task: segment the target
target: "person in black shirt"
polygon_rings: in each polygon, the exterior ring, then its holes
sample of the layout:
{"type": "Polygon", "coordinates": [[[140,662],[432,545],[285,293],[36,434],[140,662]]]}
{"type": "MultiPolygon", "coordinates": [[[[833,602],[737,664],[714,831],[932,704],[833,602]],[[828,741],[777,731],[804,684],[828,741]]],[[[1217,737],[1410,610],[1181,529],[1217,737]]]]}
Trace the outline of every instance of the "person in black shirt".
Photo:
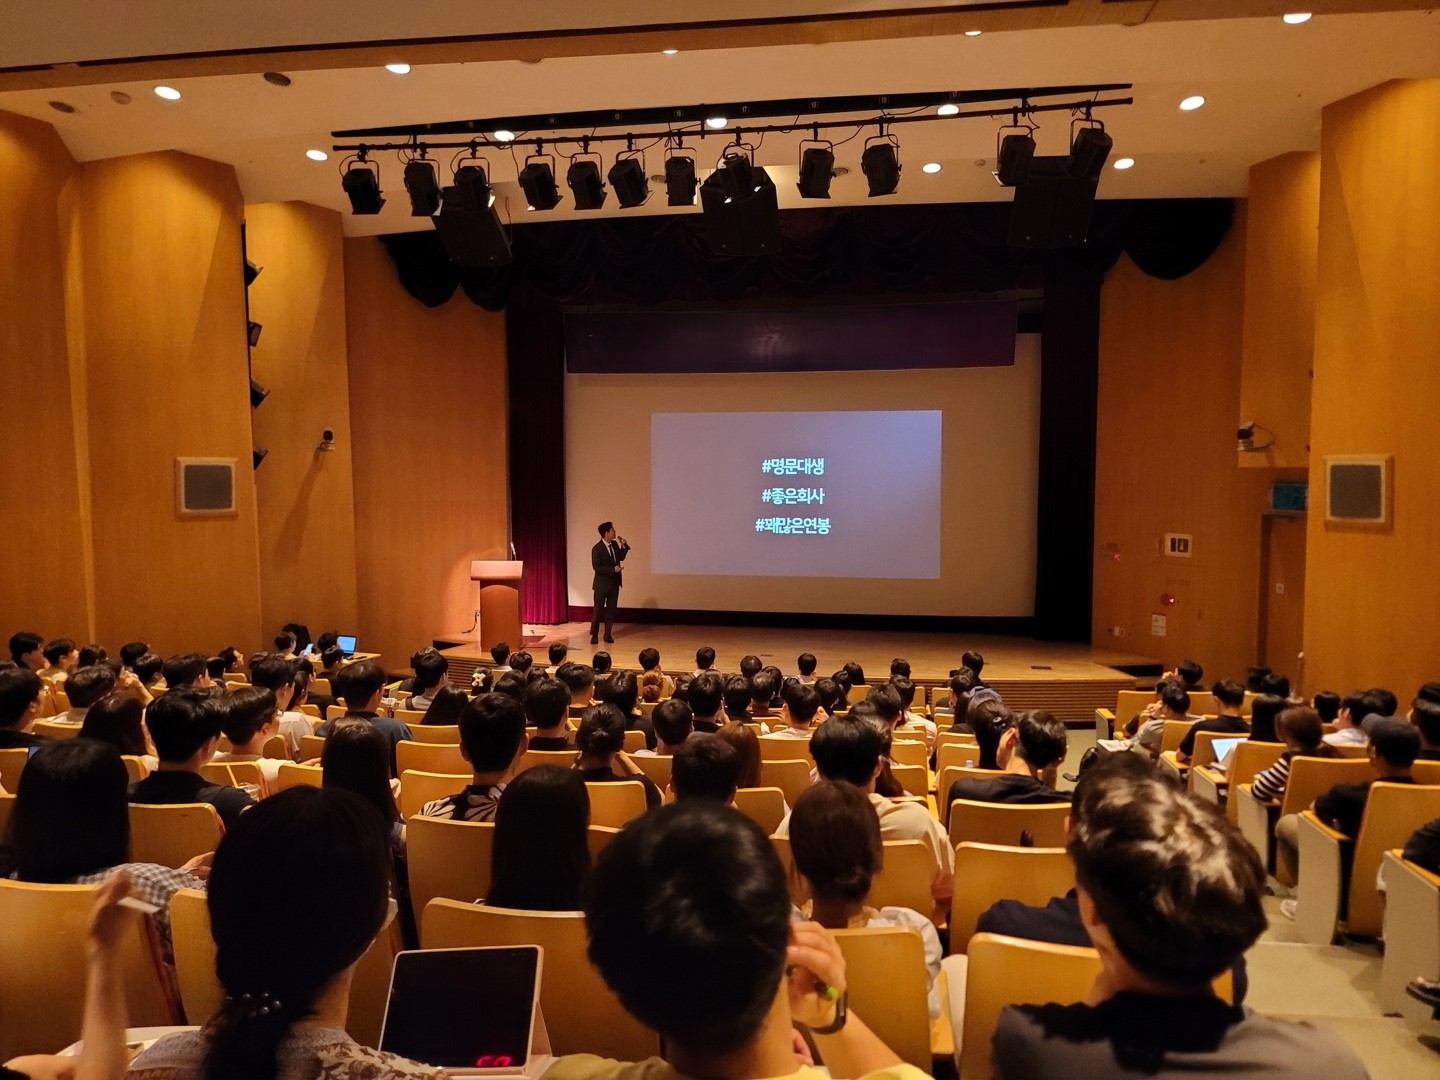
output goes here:
{"type": "Polygon", "coordinates": [[[1440,702],[1426,696],[1427,691],[1440,696],[1440,684],[1427,684],[1414,701],[1408,713],[1408,719],[1416,728],[1421,738],[1421,748],[1417,760],[1440,760],[1440,702]]]}
{"type": "Polygon", "coordinates": [[[640,782],[644,790],[648,810],[658,807],[663,800],[658,788],[623,752],[625,728],[625,717],[616,706],[607,703],[588,709],[584,714],[577,734],[580,756],[575,766],[587,783],[600,783],[634,781],[640,782]]]}
{"type": "Polygon", "coordinates": [[[561,751],[578,749],[568,726],[568,714],[571,697],[569,689],[559,680],[547,677],[539,679],[524,688],[523,703],[527,721],[538,729],[529,739],[529,749],[544,751],[561,751]]]}
{"type": "Polygon", "coordinates": [[[1403,858],[1434,874],[1440,874],[1440,817],[1417,829],[1408,840],[1403,850],[1403,858]]]}
{"type": "Polygon", "coordinates": [[[144,779],[129,786],[128,798],[131,803],[152,804],[209,803],[215,807],[226,829],[232,828],[241,813],[254,805],[254,800],[240,788],[211,784],[198,770],[215,755],[226,714],[226,701],[219,693],[200,690],[171,690],[148,706],[145,721],[159,760],[158,768],[144,779]]]}
{"type": "Polygon", "coordinates": [[[1214,732],[1247,736],[1251,727],[1241,714],[1246,692],[1239,684],[1229,680],[1222,680],[1215,683],[1211,693],[1219,708],[1219,716],[1199,721],[1192,725],[1177,749],[1177,762],[1187,766],[1193,756],[1197,732],[1214,732]]]}
{"type": "Polygon", "coordinates": [[[0,671],[0,749],[19,749],[43,745],[47,740],[30,732],[39,715],[41,694],[43,687],[40,678],[28,668],[16,666],[0,671]]]}
{"type": "Polygon", "coordinates": [[[963,778],[954,782],[949,791],[945,806],[957,799],[972,801],[1020,804],[1043,804],[1069,801],[1069,796],[1058,792],[1055,787],[1058,770],[1067,753],[1067,732],[1063,723],[1047,712],[1035,710],[1021,713],[1017,722],[1000,736],[995,760],[1006,775],[990,778],[963,778]]]}

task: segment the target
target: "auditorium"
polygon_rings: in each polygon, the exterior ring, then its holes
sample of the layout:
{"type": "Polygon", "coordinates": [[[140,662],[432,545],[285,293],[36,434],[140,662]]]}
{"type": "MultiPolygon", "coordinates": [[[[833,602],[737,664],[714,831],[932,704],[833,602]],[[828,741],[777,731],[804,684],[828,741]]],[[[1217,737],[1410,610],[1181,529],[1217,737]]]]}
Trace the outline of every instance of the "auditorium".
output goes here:
{"type": "Polygon", "coordinates": [[[0,1080],[392,1080],[481,1076],[563,1080],[1165,1080],[1187,1076],[1400,1080],[1440,1074],[1440,450],[1440,11],[1432,0],[606,0],[301,4],[52,0],[0,9],[0,520],[0,1080]]]}

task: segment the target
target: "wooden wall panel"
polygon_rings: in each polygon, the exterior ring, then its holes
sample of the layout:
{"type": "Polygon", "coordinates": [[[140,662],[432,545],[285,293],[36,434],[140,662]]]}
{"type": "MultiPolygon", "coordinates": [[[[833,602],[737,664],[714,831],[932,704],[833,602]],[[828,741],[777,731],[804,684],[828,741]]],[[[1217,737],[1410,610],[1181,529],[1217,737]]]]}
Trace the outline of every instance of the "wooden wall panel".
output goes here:
{"type": "Polygon", "coordinates": [[[1319,225],[1320,154],[1295,151],[1255,165],[1250,170],[1246,244],[1240,423],[1256,422],[1271,433],[1257,432],[1257,446],[1273,440],[1274,445],[1263,452],[1239,452],[1241,467],[1307,467],[1309,460],[1311,382],[1314,342],[1315,287],[1319,225]]]}
{"type": "Polygon", "coordinates": [[[1420,682],[1440,678],[1440,442],[1437,438],[1436,402],[1440,400],[1440,159],[1440,80],[1391,82],[1327,107],[1323,117],[1319,263],[1312,426],[1311,505],[1307,549],[1306,635],[1308,684],[1344,691],[1371,685],[1388,685],[1406,701],[1420,682]],[[1323,522],[1325,454],[1386,453],[1394,456],[1393,527],[1378,530],[1329,526],[1323,522]]]}
{"type": "Polygon", "coordinates": [[[326,629],[344,630],[357,624],[355,532],[345,312],[344,253],[340,214],[305,203],[289,202],[246,206],[246,242],[249,256],[264,269],[249,288],[250,317],[264,328],[251,357],[253,377],[271,393],[252,417],[256,444],[270,452],[255,476],[260,544],[262,621],[267,635],[293,620],[309,626],[314,636],[326,629]],[[334,450],[318,451],[324,429],[335,432],[334,450]]]}
{"type": "Polygon", "coordinates": [[[405,667],[412,652],[437,636],[467,630],[478,602],[478,589],[469,579],[470,560],[506,558],[508,539],[506,464],[506,360],[503,316],[481,310],[459,294],[439,309],[428,309],[403,291],[381,242],[371,237],[345,240],[346,288],[358,578],[359,632],[363,649],[383,652],[383,664],[392,669],[405,667]]]}
{"type": "Polygon", "coordinates": [[[6,508],[0,543],[0,612],[5,612],[3,638],[24,627],[48,637],[62,635],[89,639],[94,632],[88,557],[88,504],[82,487],[84,391],[73,378],[72,365],[83,364],[83,349],[73,356],[67,331],[66,268],[70,256],[69,189],[76,166],[52,126],[0,111],[0,366],[5,385],[0,397],[0,430],[4,431],[6,465],[0,472],[0,504],[6,508]]]}
{"type": "Polygon", "coordinates": [[[1188,656],[1202,662],[1210,679],[1242,674],[1257,653],[1261,515],[1274,474],[1238,469],[1235,460],[1235,417],[1239,399],[1245,231],[1243,214],[1221,248],[1201,269],[1176,282],[1148,278],[1124,257],[1108,276],[1102,294],[1093,629],[1093,642],[1151,656],[1168,665],[1188,656]],[[1190,534],[1195,542],[1189,560],[1161,555],[1163,533],[1190,534]],[[1165,613],[1168,624],[1166,637],[1151,636],[1151,615],[1165,613]],[[1173,607],[1160,603],[1165,593],[1177,598],[1173,607]]]}
{"type": "Polygon", "coordinates": [[[244,329],[244,291],[240,239],[242,202],[233,168],[170,152],[89,163],[80,171],[78,204],[86,353],[97,637],[112,648],[133,637],[145,637],[157,651],[214,650],[228,643],[249,649],[260,641],[259,570],[244,329]],[[180,519],[175,510],[175,458],[179,456],[235,457],[238,513],[230,517],[180,519]]]}

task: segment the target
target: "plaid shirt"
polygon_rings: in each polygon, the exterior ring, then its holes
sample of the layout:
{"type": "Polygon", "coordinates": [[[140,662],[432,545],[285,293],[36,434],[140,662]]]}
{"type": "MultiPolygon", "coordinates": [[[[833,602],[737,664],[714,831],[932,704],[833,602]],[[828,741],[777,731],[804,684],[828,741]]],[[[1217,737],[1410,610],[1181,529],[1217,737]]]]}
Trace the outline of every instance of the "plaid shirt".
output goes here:
{"type": "Polygon", "coordinates": [[[133,895],[161,909],[152,916],[160,938],[165,962],[173,968],[174,962],[169,908],[171,897],[183,888],[206,890],[206,883],[188,872],[148,863],[129,863],[73,879],[69,884],[86,885],[103,883],[119,870],[126,870],[132,883],[133,895]]]}

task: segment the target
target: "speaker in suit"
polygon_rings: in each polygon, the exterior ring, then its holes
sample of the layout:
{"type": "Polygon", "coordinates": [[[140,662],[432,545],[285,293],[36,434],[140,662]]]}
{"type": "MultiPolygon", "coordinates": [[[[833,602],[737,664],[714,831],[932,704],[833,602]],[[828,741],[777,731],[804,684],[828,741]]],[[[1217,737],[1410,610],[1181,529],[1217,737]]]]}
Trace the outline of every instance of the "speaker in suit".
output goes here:
{"type": "Polygon", "coordinates": [[[597,643],[599,626],[603,615],[606,642],[613,642],[612,627],[622,581],[622,564],[630,549],[628,543],[617,537],[612,524],[607,522],[598,527],[602,539],[592,548],[594,605],[591,630],[591,644],[597,643]]]}

